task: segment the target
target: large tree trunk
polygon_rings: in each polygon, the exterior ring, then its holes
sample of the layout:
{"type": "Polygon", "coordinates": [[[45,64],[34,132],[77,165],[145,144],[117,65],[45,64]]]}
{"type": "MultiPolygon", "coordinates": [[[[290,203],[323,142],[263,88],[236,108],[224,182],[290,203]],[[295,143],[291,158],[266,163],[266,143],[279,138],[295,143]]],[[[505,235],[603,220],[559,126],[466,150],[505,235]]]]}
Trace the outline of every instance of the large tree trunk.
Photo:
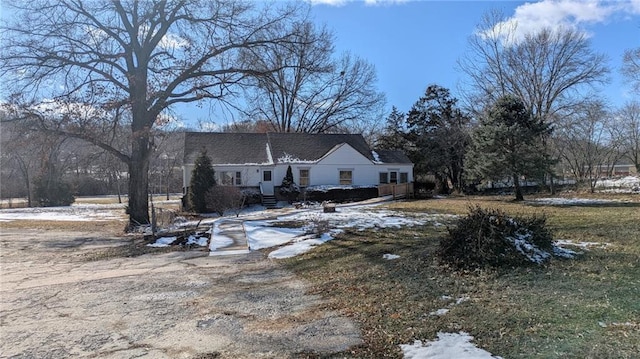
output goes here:
{"type": "Polygon", "coordinates": [[[151,147],[149,141],[149,132],[144,130],[133,131],[132,148],[132,153],[129,165],[129,197],[128,201],[129,229],[141,225],[150,223],[149,218],[148,195],[148,175],[149,163],[148,159],[151,151],[151,147]]]}
{"type": "Polygon", "coordinates": [[[517,174],[513,174],[513,179],[515,190],[515,200],[518,201],[523,201],[524,199],[522,189],[520,185],[519,178],[519,177],[517,174]]]}

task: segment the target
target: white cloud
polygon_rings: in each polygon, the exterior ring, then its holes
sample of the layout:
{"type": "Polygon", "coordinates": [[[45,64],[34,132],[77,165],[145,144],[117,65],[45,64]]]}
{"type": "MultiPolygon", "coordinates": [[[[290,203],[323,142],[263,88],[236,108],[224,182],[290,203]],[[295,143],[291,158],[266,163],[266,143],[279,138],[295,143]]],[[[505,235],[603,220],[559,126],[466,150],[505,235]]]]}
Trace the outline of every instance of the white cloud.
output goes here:
{"type": "Polygon", "coordinates": [[[583,27],[590,24],[605,23],[615,15],[622,15],[632,13],[640,13],[640,0],[615,1],[617,2],[594,0],[583,1],[577,0],[545,0],[533,3],[528,3],[521,5],[516,8],[512,17],[496,25],[492,30],[480,35],[487,36],[500,36],[504,42],[507,38],[505,32],[515,27],[515,31],[511,40],[516,41],[523,38],[525,34],[534,33],[544,28],[556,29],[565,28],[579,29],[586,32],[583,27]]]}
{"type": "Polygon", "coordinates": [[[338,6],[342,6],[346,4],[348,0],[309,0],[312,6],[313,5],[321,5],[338,6]]]}
{"type": "Polygon", "coordinates": [[[386,5],[401,4],[406,2],[406,0],[365,0],[365,5],[371,6],[386,5]]]}
{"type": "MultiPolygon", "coordinates": [[[[312,5],[326,5],[339,7],[344,5],[350,2],[361,2],[357,0],[307,0],[312,5]]],[[[398,4],[404,3],[409,0],[364,0],[364,4],[367,6],[380,6],[398,4]]]]}
{"type": "Polygon", "coordinates": [[[173,49],[174,50],[180,48],[189,47],[189,42],[185,39],[177,35],[168,33],[161,40],[159,44],[161,48],[169,50],[173,49]]]}

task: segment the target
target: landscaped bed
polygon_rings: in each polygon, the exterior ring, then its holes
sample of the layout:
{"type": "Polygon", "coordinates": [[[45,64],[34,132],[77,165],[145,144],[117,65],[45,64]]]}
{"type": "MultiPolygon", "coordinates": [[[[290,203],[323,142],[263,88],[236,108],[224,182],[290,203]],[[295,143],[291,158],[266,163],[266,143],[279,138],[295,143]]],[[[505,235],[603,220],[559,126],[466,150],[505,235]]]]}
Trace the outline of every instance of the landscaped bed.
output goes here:
{"type": "Polygon", "coordinates": [[[407,357],[412,357],[421,346],[435,347],[434,340],[473,337],[473,344],[497,356],[508,358],[633,358],[640,353],[640,225],[640,200],[633,196],[586,204],[579,201],[564,200],[561,206],[554,205],[557,201],[537,201],[516,203],[502,197],[470,197],[394,203],[388,206],[395,211],[420,212],[464,215],[472,205],[498,209],[516,215],[545,215],[549,226],[560,245],[580,253],[575,259],[555,258],[544,264],[510,268],[463,271],[445,267],[436,257],[440,238],[447,235],[447,228],[429,223],[422,226],[387,229],[348,230],[307,254],[282,261],[290,268],[313,283],[314,293],[327,297],[333,307],[353,317],[360,323],[365,343],[343,355],[361,358],[403,357],[403,348],[407,357]]]}

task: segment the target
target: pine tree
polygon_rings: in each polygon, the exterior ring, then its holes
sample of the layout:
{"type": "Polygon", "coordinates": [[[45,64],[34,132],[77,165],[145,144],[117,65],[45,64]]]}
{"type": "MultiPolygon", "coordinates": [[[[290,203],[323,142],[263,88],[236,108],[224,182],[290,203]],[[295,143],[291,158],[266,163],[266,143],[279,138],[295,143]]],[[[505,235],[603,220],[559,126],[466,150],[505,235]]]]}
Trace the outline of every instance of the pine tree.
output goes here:
{"type": "Polygon", "coordinates": [[[523,200],[522,190],[520,186],[520,177],[525,176],[529,178],[541,178],[551,165],[548,161],[542,139],[551,132],[551,128],[540,120],[533,117],[522,101],[512,96],[504,96],[499,99],[480,120],[479,126],[472,136],[473,143],[471,151],[467,155],[468,170],[470,174],[478,179],[500,179],[509,178],[513,180],[516,200],[523,200]]]}
{"type": "Polygon", "coordinates": [[[376,149],[389,150],[401,150],[406,151],[409,146],[406,137],[405,114],[401,112],[393,105],[391,112],[386,119],[386,124],[382,132],[378,137],[376,141],[376,149]]]}
{"type": "Polygon", "coordinates": [[[416,174],[433,174],[437,182],[437,188],[442,192],[449,193],[449,182],[453,186],[453,190],[459,193],[463,192],[465,185],[463,178],[464,160],[470,143],[469,128],[470,117],[459,108],[457,104],[458,100],[450,94],[449,89],[436,85],[429,85],[426,90],[424,95],[418,99],[406,116],[407,130],[406,138],[413,144],[407,153],[415,165],[414,170],[416,174]]]}
{"type": "Polygon", "coordinates": [[[280,188],[280,194],[286,197],[290,202],[294,200],[299,195],[300,191],[298,185],[294,181],[292,170],[291,166],[288,166],[286,174],[282,181],[280,188]]]}
{"type": "Polygon", "coordinates": [[[203,149],[202,151],[195,161],[190,183],[189,200],[192,210],[193,210],[199,213],[206,212],[207,208],[206,194],[216,184],[214,176],[215,172],[212,166],[211,160],[208,156],[206,150],[203,149]]]}

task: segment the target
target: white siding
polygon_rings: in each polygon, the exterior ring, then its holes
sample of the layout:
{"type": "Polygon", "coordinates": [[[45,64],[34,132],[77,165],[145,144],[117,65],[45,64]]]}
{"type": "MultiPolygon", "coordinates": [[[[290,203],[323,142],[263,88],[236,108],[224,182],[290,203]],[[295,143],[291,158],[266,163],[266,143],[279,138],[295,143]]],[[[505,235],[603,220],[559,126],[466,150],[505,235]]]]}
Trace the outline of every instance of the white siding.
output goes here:
{"type": "MultiPolygon", "coordinates": [[[[318,162],[314,164],[291,164],[294,176],[294,180],[299,184],[299,169],[309,169],[310,181],[310,185],[337,185],[340,183],[339,178],[339,170],[351,170],[353,174],[353,185],[370,185],[378,183],[371,175],[374,171],[372,162],[348,145],[344,144],[337,146],[318,162]]],[[[286,173],[287,164],[282,164],[277,166],[277,179],[281,180],[286,173]]]]}
{"type": "MultiPolygon", "coordinates": [[[[258,187],[261,179],[260,166],[240,166],[236,165],[226,166],[214,166],[213,167],[217,177],[223,171],[237,172],[241,172],[242,186],[253,186],[258,187]]],[[[183,182],[185,186],[189,186],[190,182],[191,176],[194,166],[193,164],[188,164],[183,167],[183,182]]]]}
{"type": "MultiPolygon", "coordinates": [[[[324,157],[316,163],[287,163],[267,166],[273,169],[273,182],[275,186],[279,186],[287,172],[287,167],[291,165],[295,183],[299,183],[299,169],[309,169],[310,185],[340,185],[339,170],[352,170],[353,185],[379,185],[379,173],[394,171],[400,173],[405,171],[408,175],[408,181],[413,182],[413,164],[375,164],[357,151],[347,144],[338,145],[324,157]]],[[[259,186],[261,179],[260,165],[244,166],[240,165],[214,166],[214,170],[218,173],[224,171],[240,171],[242,175],[242,186],[259,186]]],[[[184,165],[183,175],[185,186],[189,186],[193,164],[184,165]]]]}

